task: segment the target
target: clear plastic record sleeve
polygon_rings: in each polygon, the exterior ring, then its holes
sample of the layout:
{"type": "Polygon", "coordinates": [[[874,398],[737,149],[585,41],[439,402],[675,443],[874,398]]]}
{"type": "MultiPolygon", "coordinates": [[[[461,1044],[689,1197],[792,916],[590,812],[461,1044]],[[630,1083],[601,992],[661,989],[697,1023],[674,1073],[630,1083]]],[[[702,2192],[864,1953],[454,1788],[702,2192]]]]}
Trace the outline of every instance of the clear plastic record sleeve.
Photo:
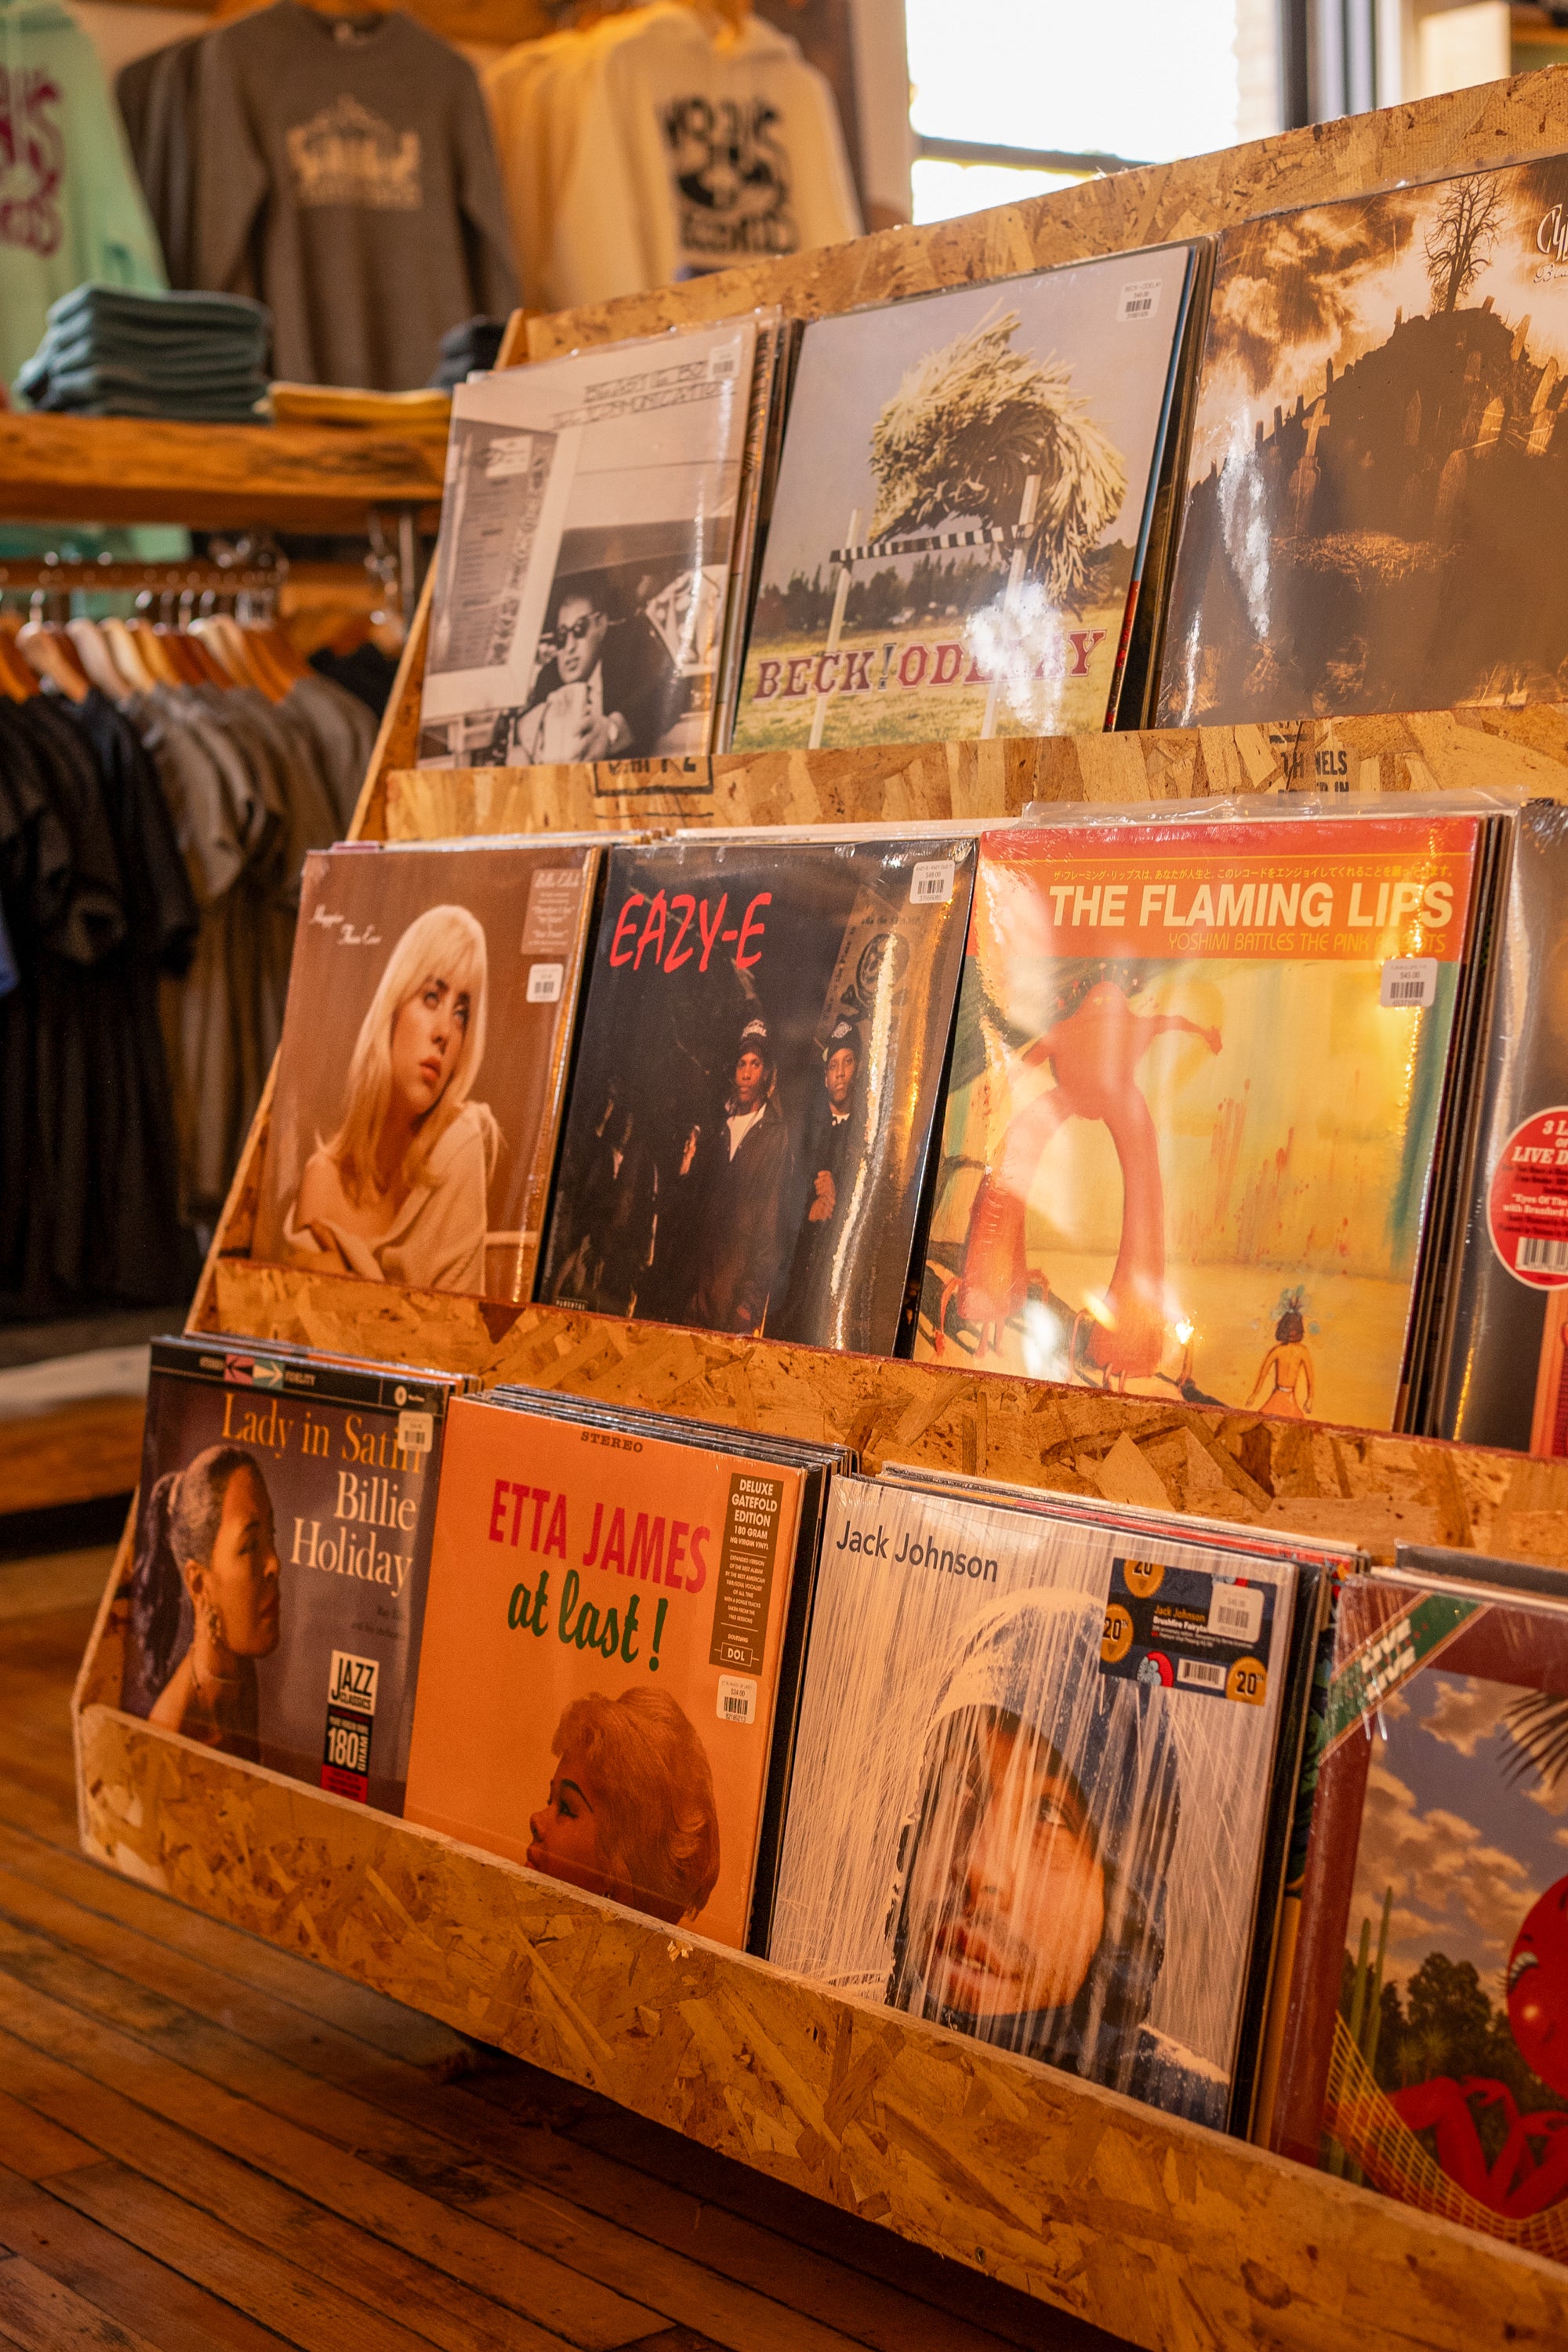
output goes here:
{"type": "Polygon", "coordinates": [[[756,1888],[770,1875],[774,1731],[790,1714],[826,1476],[837,1449],[772,1443],[666,1419],[526,1391],[504,1390],[455,1406],[410,1770],[408,1817],[738,1948],[745,1943],[756,1888]]]}
{"type": "Polygon", "coordinates": [[[1449,1311],[1446,1361],[1429,1426],[1440,1436],[1550,1455],[1568,1454],[1568,809],[1535,801],[1520,811],[1511,869],[1499,919],[1489,1039],[1478,1081],[1480,1133],[1455,1233],[1458,1276],[1449,1311]]]}
{"type": "Polygon", "coordinates": [[[121,1703],[128,1712],[234,1756],[395,1812],[402,1809],[447,1411],[462,1381],[450,1376],[258,1349],[255,1343],[201,1337],[154,1341],[131,1573],[121,1703]]]}
{"type": "Polygon", "coordinates": [[[900,1339],[947,1055],[975,856],[973,837],[888,829],[865,837],[785,840],[744,834],[613,850],[537,1297],[549,1303],[807,1344],[892,1354],[900,1339]]]}
{"type": "Polygon", "coordinates": [[[1127,1528],[871,1480],[835,1479],[817,1576],[768,1956],[781,1965],[929,2017],[1217,2126],[1231,2114],[1288,1666],[1298,1565],[1264,1549],[1245,1558],[1185,1539],[1173,1520],[1127,1528]]]}
{"type": "Polygon", "coordinates": [[[366,1280],[516,1300],[529,1297],[538,1255],[604,851],[589,837],[565,835],[444,845],[345,845],[307,859],[279,1056],[263,1153],[252,1255],[264,1260],[366,1280]]]}
{"type": "Polygon", "coordinates": [[[754,316],[583,350],[557,359],[493,373],[455,391],[423,697],[419,756],[421,766],[528,765],[705,752],[714,748],[722,657],[739,543],[759,327],[754,316]]]}

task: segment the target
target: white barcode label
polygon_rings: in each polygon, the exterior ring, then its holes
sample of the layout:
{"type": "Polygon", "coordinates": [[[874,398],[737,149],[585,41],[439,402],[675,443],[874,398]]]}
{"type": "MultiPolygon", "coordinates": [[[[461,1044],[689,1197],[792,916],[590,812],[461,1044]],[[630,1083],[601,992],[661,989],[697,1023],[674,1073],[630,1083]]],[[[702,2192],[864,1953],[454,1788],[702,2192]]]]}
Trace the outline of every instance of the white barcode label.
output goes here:
{"type": "Polygon", "coordinates": [[[433,1415],[426,1412],[405,1410],[398,1414],[397,1443],[399,1450],[405,1453],[429,1453],[433,1447],[434,1434],[433,1415]]]}
{"type": "Polygon", "coordinates": [[[1522,1271],[1568,1273],[1568,1240],[1526,1235],[1519,1239],[1515,1264],[1522,1271]]]}
{"type": "Polygon", "coordinates": [[[720,1675],[716,1712],[720,1720],[749,1725],[755,1720],[758,1685],[755,1679],[731,1675],[720,1675]]]}
{"type": "Polygon", "coordinates": [[[1386,960],[1382,968],[1379,1004],[1384,1007],[1429,1007],[1436,1003],[1437,961],[1431,958],[1399,958],[1386,960]]]}
{"type": "Polygon", "coordinates": [[[1162,280],[1155,278],[1125,282],[1121,290],[1117,312],[1118,320],[1122,322],[1145,320],[1153,317],[1158,310],[1162,289],[1162,280]]]}
{"type": "Polygon", "coordinates": [[[553,1003],[561,999],[563,979],[563,966],[559,963],[535,963],[530,969],[525,997],[530,1003],[553,1003]]]}
{"type": "Polygon", "coordinates": [[[739,372],[739,351],[735,345],[726,345],[715,350],[710,354],[707,372],[710,380],[723,380],[733,379],[739,372]]]}
{"type": "Polygon", "coordinates": [[[910,898],[911,903],[944,905],[952,900],[955,881],[955,864],[952,861],[938,861],[917,862],[911,871],[910,898]]]}
{"type": "Polygon", "coordinates": [[[1261,1631],[1264,1613],[1264,1594],[1261,1588],[1217,1582],[1211,1592],[1207,1622],[1209,1632],[1251,1645],[1257,1642],[1261,1631]]]}
{"type": "Polygon", "coordinates": [[[1178,1683],[1223,1692],[1226,1687],[1227,1669],[1223,1664],[1183,1658],[1177,1661],[1176,1678],[1178,1683]]]}

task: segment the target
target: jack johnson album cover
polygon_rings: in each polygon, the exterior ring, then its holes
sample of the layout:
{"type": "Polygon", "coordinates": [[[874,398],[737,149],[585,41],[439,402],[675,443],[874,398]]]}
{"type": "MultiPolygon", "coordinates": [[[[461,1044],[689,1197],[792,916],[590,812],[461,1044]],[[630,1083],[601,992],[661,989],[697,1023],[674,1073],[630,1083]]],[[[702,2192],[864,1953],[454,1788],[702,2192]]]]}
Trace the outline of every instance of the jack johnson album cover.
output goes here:
{"type": "Polygon", "coordinates": [[[537,1297],[551,1303],[817,1345],[892,1353],[899,1333],[949,1038],[974,867],[973,840],[910,836],[877,840],[700,843],[613,850],[537,1297]]]}
{"type": "Polygon", "coordinates": [[[835,1478],[821,1549],[768,1958],[778,1963],[1216,2126],[1226,2122],[1246,1986],[1297,1569],[1289,1560],[1207,1548],[1157,1528],[1125,1532],[854,1478],[835,1478]]]}
{"type": "Polygon", "coordinates": [[[1162,671],[1160,723],[1195,725],[1563,698],[1568,622],[1556,562],[1568,510],[1568,158],[1558,156],[1263,217],[1219,236],[1162,671]]]}

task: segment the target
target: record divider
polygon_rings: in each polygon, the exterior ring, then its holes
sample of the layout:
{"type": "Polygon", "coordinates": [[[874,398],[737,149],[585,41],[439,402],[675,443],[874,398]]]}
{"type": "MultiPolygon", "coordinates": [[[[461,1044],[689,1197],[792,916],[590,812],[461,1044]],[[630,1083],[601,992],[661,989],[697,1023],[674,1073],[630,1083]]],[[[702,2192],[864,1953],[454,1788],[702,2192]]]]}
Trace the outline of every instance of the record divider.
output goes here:
{"type": "MultiPolygon", "coordinates": [[[[119,1711],[130,1528],[126,1528],[72,1699],[83,1849],[131,1876],[358,1979],[817,2197],[997,2277],[1152,2352],[1338,2352],[1568,2343],[1568,2269],[963,2036],[803,1980],[426,1830],[221,1755],[119,1711]]],[[[1356,1542],[1384,1559],[1401,1537],[1568,1564],[1568,1463],[1089,1392],[943,1364],[888,1361],[320,1276],[249,1262],[269,1080],[215,1237],[189,1325],[414,1360],[773,1432],[850,1441],[871,1470],[897,1459],[1356,1542]]],[[[1504,782],[1568,798],[1568,708],[1466,709],[1241,728],[759,754],[528,771],[419,772],[414,764],[431,584],[427,581],[355,814],[354,838],[428,839],[562,827],[1000,817],[1039,799],[1152,799],[1215,793],[1436,791],[1504,782]]],[[[513,317],[501,364],[776,300],[803,317],[1216,228],[1256,212],[1568,147],[1568,71],[1556,69],[1084,185],[935,228],[899,231],[551,319],[513,317]]]]}

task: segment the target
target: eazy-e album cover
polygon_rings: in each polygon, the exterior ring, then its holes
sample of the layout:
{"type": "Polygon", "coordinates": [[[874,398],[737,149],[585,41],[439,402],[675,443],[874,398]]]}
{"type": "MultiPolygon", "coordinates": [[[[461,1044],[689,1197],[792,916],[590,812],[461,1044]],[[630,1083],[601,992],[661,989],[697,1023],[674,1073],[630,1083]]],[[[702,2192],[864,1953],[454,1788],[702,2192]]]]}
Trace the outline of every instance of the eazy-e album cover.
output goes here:
{"type": "Polygon", "coordinates": [[[570,839],[539,843],[494,842],[460,848],[343,846],[308,857],[252,1245],[255,1256],[317,1271],[511,1299],[528,1297],[537,1258],[600,860],[598,849],[570,839]]]}
{"type": "Polygon", "coordinates": [[[1560,1826],[1568,1789],[1568,1617],[1560,1610],[1452,1583],[1354,1579],[1342,1592],[1273,2146],[1423,2210],[1561,2262],[1568,2252],[1568,1867],[1560,1826]]]}
{"type": "Polygon", "coordinates": [[[973,838],[908,835],[871,839],[690,842],[613,850],[537,1297],[555,1303],[774,1339],[891,1353],[898,1337],[950,1034],[975,860],[973,838]]]}
{"type": "Polygon", "coordinates": [[[421,766],[532,765],[710,750],[757,341],[757,322],[750,317],[583,351],[554,360],[495,372],[455,390],[423,698],[419,758],[421,766]]]}
{"type": "Polygon", "coordinates": [[[1568,613],[1556,585],[1555,555],[1568,514],[1568,158],[1558,156],[1247,221],[1220,236],[1188,464],[1188,488],[1166,631],[1160,707],[1162,724],[1216,723],[1563,697],[1568,613]]]}
{"type": "Polygon", "coordinates": [[[1217,2126],[1226,2122],[1252,1938],[1296,1576],[1292,1561],[1181,1540],[1176,1522],[1129,1531],[868,1481],[835,1478],[822,1543],[768,1957],[789,1967],[1217,2126]]]}
{"type": "Polygon", "coordinates": [[[132,1559],[121,1704],[128,1712],[228,1754],[396,1813],[402,1809],[447,1406],[460,1382],[437,1374],[311,1360],[222,1338],[154,1342],[132,1559]]]}
{"type": "Polygon", "coordinates": [[[452,1406],[410,1767],[407,1817],[737,1948],[746,1938],[804,1480],[802,1470],[747,1451],[660,1439],[646,1431],[464,1399],[452,1406]]]}
{"type": "Polygon", "coordinates": [[[1359,817],[1335,813],[1229,822],[1022,827],[984,837],[961,999],[915,1353],[1122,1392],[1389,1428],[1394,1425],[1482,841],[1482,816],[1359,817]]]}
{"type": "Polygon", "coordinates": [[[1195,247],[1179,244],[809,322],[803,337],[741,693],[734,744],[752,748],[1089,731],[1108,724],[1137,594],[1195,260],[1195,247]]]}
{"type": "Polygon", "coordinates": [[[1520,811],[1511,871],[1499,922],[1485,1093],[1436,1433],[1468,1443],[1568,1455],[1568,808],[1539,801],[1520,811]]]}

